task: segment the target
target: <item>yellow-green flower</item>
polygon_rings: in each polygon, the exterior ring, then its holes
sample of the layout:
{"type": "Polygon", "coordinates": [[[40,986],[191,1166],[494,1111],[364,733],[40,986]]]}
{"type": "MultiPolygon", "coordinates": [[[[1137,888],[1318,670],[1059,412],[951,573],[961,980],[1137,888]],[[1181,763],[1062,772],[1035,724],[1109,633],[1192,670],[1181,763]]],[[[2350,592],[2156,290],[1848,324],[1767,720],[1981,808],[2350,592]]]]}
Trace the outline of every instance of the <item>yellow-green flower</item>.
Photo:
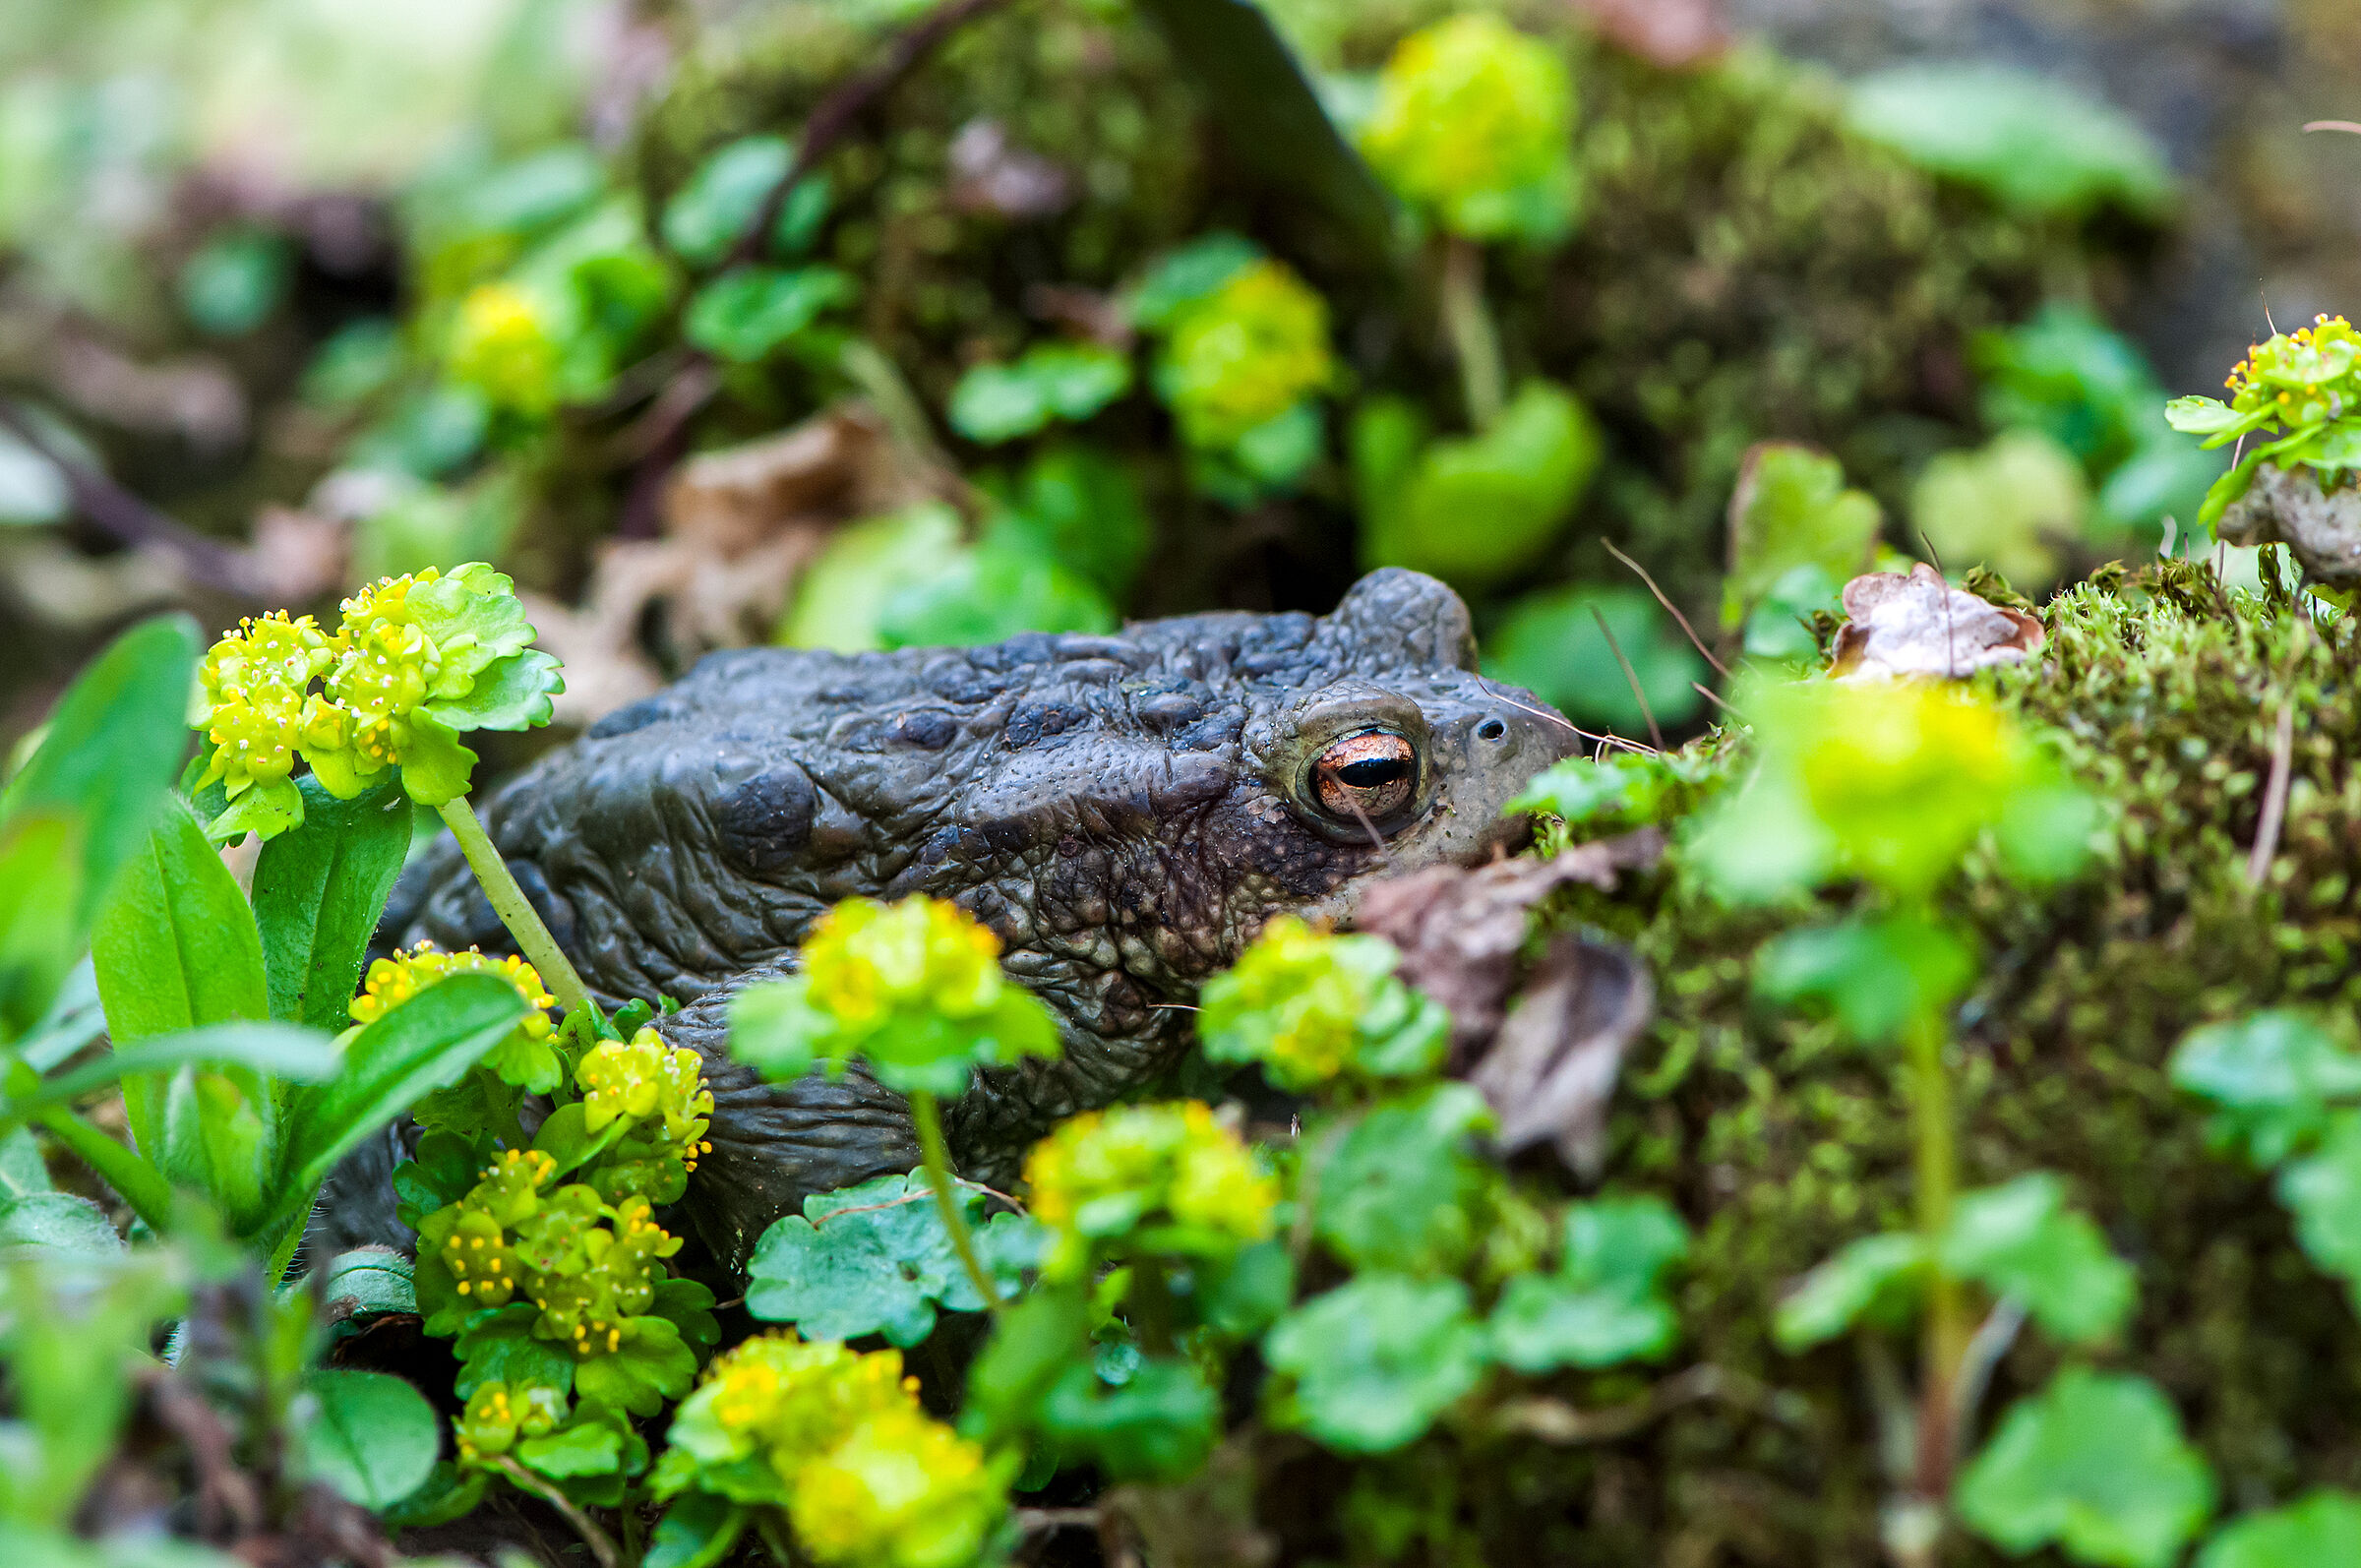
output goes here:
{"type": "Polygon", "coordinates": [[[215,748],[199,788],[221,780],[232,802],[257,785],[269,787],[285,784],[306,732],[306,694],[311,682],[329,668],[335,654],[310,615],[291,620],[281,613],[244,620],[212,646],[200,668],[201,693],[192,721],[215,748]]]}
{"type": "Polygon", "coordinates": [[[1241,266],[1212,292],[1183,306],[1175,316],[1157,373],[1157,388],[1175,412],[1185,440],[1196,449],[1227,450],[1329,387],[1336,377],[1326,301],[1283,264],[1264,257],[1241,266]]]}
{"type": "Polygon", "coordinates": [[[450,341],[448,368],[454,382],[477,389],[492,405],[531,416],[544,415],[558,403],[563,347],[554,310],[530,289],[512,282],[497,281],[478,284],[461,299],[450,341]]]}
{"type": "Polygon", "coordinates": [[[631,1042],[604,1042],[587,1054],[575,1073],[577,1086],[583,1091],[584,1129],[595,1136],[621,1117],[638,1123],[611,1146],[589,1179],[611,1203],[638,1195],[658,1204],[677,1201],[701,1156],[712,1149],[706,1137],[714,1100],[704,1080],[700,1055],[693,1050],[668,1046],[652,1028],[641,1027],[631,1042]]]}
{"type": "Polygon", "coordinates": [[[1377,107],[1362,138],[1362,148],[1378,173],[1405,199],[1434,212],[1444,227],[1473,240],[1516,238],[1546,244],[1564,236],[1573,221],[1576,184],[1572,148],[1575,97],[1571,76],[1556,50],[1488,15],[1461,15],[1430,26],[1402,39],[1381,75],[1377,107]]]}
{"type": "Polygon", "coordinates": [[[659,1496],[693,1487],[718,1492],[739,1502],[785,1504],[805,1467],[836,1446],[863,1422],[882,1413],[916,1410],[917,1381],[905,1374],[899,1351],[888,1350],[863,1355],[837,1342],[807,1342],[785,1329],[752,1338],[714,1359],[700,1384],[679,1407],[668,1436],[669,1451],[653,1481],[659,1496]]]}
{"type": "Polygon", "coordinates": [[[1232,969],[1208,982],[1200,997],[1199,1031],[1209,1056],[1220,1061],[1258,1061],[1276,1086],[1295,1091],[1310,1090],[1348,1075],[1383,1078],[1413,1077],[1438,1068],[1448,1044],[1449,1019],[1442,1009],[1393,977],[1400,953],[1390,944],[1376,937],[1336,935],[1315,930],[1298,918],[1282,916],[1269,922],[1232,969]]]}
{"type": "Polygon", "coordinates": [[[1269,1236],[1279,1187],[1236,1133],[1200,1102],[1126,1107],[1070,1117],[1032,1150],[1025,1167],[1032,1216],[1058,1234],[1045,1270],[1054,1277],[1078,1278],[1113,1247],[1195,1256],[1218,1256],[1269,1236]]]}
{"type": "Polygon", "coordinates": [[[974,1561],[1004,1512],[1006,1479],[1003,1468],[989,1464],[981,1447],[911,1408],[872,1416],[829,1453],[805,1467],[795,1487],[789,1513],[798,1541],[817,1560],[833,1568],[957,1568],[974,1561]]]}
{"type": "MultiPolygon", "coordinates": [[[[462,952],[444,952],[422,941],[414,948],[373,961],[365,975],[361,994],[348,1005],[355,1023],[369,1025],[430,987],[458,974],[486,974],[511,984],[529,1007],[514,1031],[474,1068],[522,1093],[545,1094],[557,1088],[564,1078],[564,1062],[552,1041],[554,999],[532,965],[514,955],[496,959],[471,948],[462,952]]],[[[431,1127],[446,1119],[437,1114],[440,1100],[468,1091],[465,1083],[429,1095],[418,1109],[422,1123],[431,1127]]]]}
{"type": "Polygon", "coordinates": [[[2361,334],[2344,318],[2321,316],[2314,325],[2291,334],[2275,334],[2265,343],[2254,346],[2227,379],[2232,407],[2242,415],[2268,410],[2278,424],[2292,431],[2361,412],[2361,334]]]}
{"type": "Polygon", "coordinates": [[[799,1077],[817,1061],[836,1071],[859,1056],[882,1083],[904,1093],[961,1094],[976,1067],[1058,1053],[1057,1030],[1039,1000],[1003,976],[998,937],[957,906],[918,894],[891,905],[859,898],[842,901],[817,921],[802,950],[804,972],[788,980],[747,988],[732,1004],[732,1052],[775,1079],[799,1077]]]}
{"type": "Polygon", "coordinates": [[[519,1437],[540,1436],[554,1429],[566,1417],[566,1398],[561,1391],[553,1387],[520,1387],[513,1391],[507,1382],[496,1380],[480,1384],[453,1427],[461,1464],[474,1464],[506,1453],[519,1437]]]}

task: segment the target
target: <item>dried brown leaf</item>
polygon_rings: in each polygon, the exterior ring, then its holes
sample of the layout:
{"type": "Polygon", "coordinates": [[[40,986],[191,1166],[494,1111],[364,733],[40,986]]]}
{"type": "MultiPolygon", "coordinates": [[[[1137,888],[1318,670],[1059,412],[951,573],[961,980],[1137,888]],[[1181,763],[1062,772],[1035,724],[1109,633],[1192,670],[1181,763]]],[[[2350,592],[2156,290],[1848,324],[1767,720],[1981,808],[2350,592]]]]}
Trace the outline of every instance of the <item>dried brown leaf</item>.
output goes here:
{"type": "Polygon", "coordinates": [[[1361,930],[1386,937],[1402,950],[1401,978],[1445,1005],[1453,1016],[1455,1055],[1463,1059],[1499,1029],[1532,907],[1557,888],[1577,881],[1610,891],[1623,871],[1653,865],[1663,852],[1663,835],[1653,828],[1575,847],[1550,860],[1509,858],[1474,868],[1445,865],[1374,883],[1365,894],[1355,923],[1361,930]]]}
{"type": "Polygon", "coordinates": [[[1831,667],[1840,678],[1880,678],[1904,676],[1965,677],[1988,666],[2018,662],[2039,648],[2045,636],[2040,621],[2028,613],[1994,605],[1962,589],[1951,587],[1933,567],[1920,563],[1907,573],[1872,573],[1854,578],[1844,588],[1843,601],[1849,620],[1838,633],[1831,667]]]}
{"type": "Polygon", "coordinates": [[[1470,1076],[1495,1113],[1500,1146],[1512,1153],[1540,1142],[1551,1142],[1569,1168],[1586,1180],[1596,1179],[1604,1167],[1607,1112],[1624,1052],[1650,1020],[1654,988],[1645,966],[1625,948],[1562,934],[1556,937],[1500,1028],[1492,1046],[1470,1076]]]}

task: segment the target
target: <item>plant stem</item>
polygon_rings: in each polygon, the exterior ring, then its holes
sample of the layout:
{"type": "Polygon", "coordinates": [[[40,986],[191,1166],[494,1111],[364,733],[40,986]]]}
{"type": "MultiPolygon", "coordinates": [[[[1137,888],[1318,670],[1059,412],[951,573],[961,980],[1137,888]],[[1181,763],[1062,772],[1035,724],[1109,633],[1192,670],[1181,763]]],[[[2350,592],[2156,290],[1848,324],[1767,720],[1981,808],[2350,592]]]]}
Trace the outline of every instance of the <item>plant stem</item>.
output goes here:
{"type": "Polygon", "coordinates": [[[1918,1229],[1931,1260],[1923,1334],[1916,1485],[1921,1496],[1938,1502],[1948,1494],[1955,1456],[1952,1451],[1953,1405],[1970,1334],[1958,1284],[1940,1264],[1940,1249],[1951,1221],[1958,1182],[1958,1154],[1950,1085],[1943,1057],[1945,1031],[1940,1017],[1929,1012],[1912,1020],[1907,1034],[1913,1080],[1915,1207],[1918,1229]]]}
{"type": "Polygon", "coordinates": [[[1474,241],[1454,235],[1447,240],[1440,289],[1441,319],[1459,364],[1468,419],[1476,432],[1489,430],[1505,403],[1505,377],[1499,334],[1483,293],[1482,251],[1474,241]]]}
{"type": "Polygon", "coordinates": [[[914,1090],[909,1096],[926,1171],[941,1217],[956,1253],[988,1309],[997,1314],[1005,1306],[992,1279],[982,1264],[956,1192],[936,1097],[926,1090],[914,1090]]]}
{"type": "Polygon", "coordinates": [[[581,1539],[601,1568],[619,1568],[620,1558],[613,1539],[580,1508],[560,1489],[537,1477],[510,1456],[500,1455],[494,1462],[515,1485],[546,1502],[559,1513],[581,1539]]]}
{"type": "Polygon", "coordinates": [[[33,1118],[93,1170],[149,1227],[160,1236],[169,1233],[172,1202],[169,1184],[141,1156],[65,1107],[42,1111],[33,1118]]]}
{"type": "Polygon", "coordinates": [[[477,817],[467,797],[463,794],[438,808],[494,909],[560,1006],[570,1013],[592,1008],[582,981],[531,905],[477,817]]]}

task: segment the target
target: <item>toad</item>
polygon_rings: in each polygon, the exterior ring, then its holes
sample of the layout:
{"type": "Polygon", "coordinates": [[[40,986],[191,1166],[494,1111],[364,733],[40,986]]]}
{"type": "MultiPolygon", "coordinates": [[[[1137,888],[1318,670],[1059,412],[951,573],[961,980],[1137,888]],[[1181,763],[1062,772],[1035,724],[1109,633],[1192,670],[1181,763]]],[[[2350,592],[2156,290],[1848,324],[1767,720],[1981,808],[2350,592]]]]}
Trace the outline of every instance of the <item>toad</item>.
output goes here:
{"type": "MultiPolygon", "coordinates": [[[[1061,1022],[1064,1055],[987,1073],[946,1111],[946,1130],[964,1175],[1003,1182],[1055,1120],[1150,1087],[1184,1050],[1193,992],[1281,911],[1346,923],[1370,880],[1442,861],[1477,862],[1512,839],[1501,808],[1535,772],[1573,751],[1574,730],[1536,697],[1479,675],[1466,606],[1438,580],[1387,569],[1362,578],[1330,615],[1212,613],[1136,625],[1117,635],[1024,634],[994,646],[854,654],[757,647],[713,654],[665,692],[612,714],[499,791],[486,812],[491,838],[602,1004],[669,995],[682,1005],[658,1027],[702,1054],[716,1102],[710,1139],[685,1203],[687,1218],[719,1259],[741,1263],[764,1229],[808,1195],[918,1164],[916,1137],[902,1099],[859,1072],[769,1085],[726,1055],[726,1003],[738,987],[791,971],[805,931],[835,900],[927,893],[956,901],[999,935],[1007,970],[1045,998],[1061,1022]]],[[[507,951],[506,934],[448,839],[404,876],[384,935],[507,951]]]]}

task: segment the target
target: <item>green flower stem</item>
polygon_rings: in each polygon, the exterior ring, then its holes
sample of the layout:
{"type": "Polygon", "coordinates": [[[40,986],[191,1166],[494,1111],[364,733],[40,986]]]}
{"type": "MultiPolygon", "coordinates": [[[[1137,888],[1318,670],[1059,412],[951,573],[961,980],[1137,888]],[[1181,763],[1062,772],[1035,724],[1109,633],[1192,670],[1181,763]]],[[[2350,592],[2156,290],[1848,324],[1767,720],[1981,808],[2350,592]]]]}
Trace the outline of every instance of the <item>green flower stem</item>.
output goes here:
{"type": "Polygon", "coordinates": [[[159,1235],[169,1234],[172,1203],[170,1186],[154,1169],[137,1153],[68,1109],[61,1107],[38,1113],[33,1119],[79,1157],[111,1186],[140,1219],[159,1235]]]}
{"type": "Polygon", "coordinates": [[[466,795],[461,795],[437,809],[504,925],[515,938],[524,958],[534,966],[547,990],[569,1015],[593,1011],[584,984],[548,931],[486,833],[466,795]]]}
{"type": "Polygon", "coordinates": [[[1448,238],[1440,288],[1441,319],[1459,364],[1468,418],[1475,432],[1489,430],[1505,403],[1505,374],[1498,331],[1484,296],[1482,252],[1476,243],[1459,235],[1448,238]]]}
{"type": "Polygon", "coordinates": [[[546,1502],[563,1518],[588,1549],[600,1568],[619,1568],[621,1560],[613,1539],[579,1507],[559,1488],[530,1472],[505,1453],[494,1460],[494,1464],[514,1484],[546,1502]]]}
{"type": "Polygon", "coordinates": [[[1957,1384],[1968,1346],[1969,1332],[1959,1285],[1940,1265],[1940,1249],[1951,1223],[1958,1184],[1958,1154],[1950,1083],[1943,1057],[1946,1033],[1941,1018],[1930,1013],[1911,1020],[1907,1041],[1912,1077],[1915,1206],[1918,1229],[1932,1263],[1923,1330],[1920,1414],[1917,1440],[1916,1485],[1921,1496],[1938,1499],[1947,1495],[1956,1456],[1952,1453],[1957,1384]]]}
{"type": "Polygon", "coordinates": [[[957,1196],[936,1096],[926,1090],[914,1090],[909,1097],[921,1147],[924,1165],[939,1213],[958,1257],[988,1308],[997,1315],[1005,1305],[976,1250],[973,1237],[957,1196]]]}

